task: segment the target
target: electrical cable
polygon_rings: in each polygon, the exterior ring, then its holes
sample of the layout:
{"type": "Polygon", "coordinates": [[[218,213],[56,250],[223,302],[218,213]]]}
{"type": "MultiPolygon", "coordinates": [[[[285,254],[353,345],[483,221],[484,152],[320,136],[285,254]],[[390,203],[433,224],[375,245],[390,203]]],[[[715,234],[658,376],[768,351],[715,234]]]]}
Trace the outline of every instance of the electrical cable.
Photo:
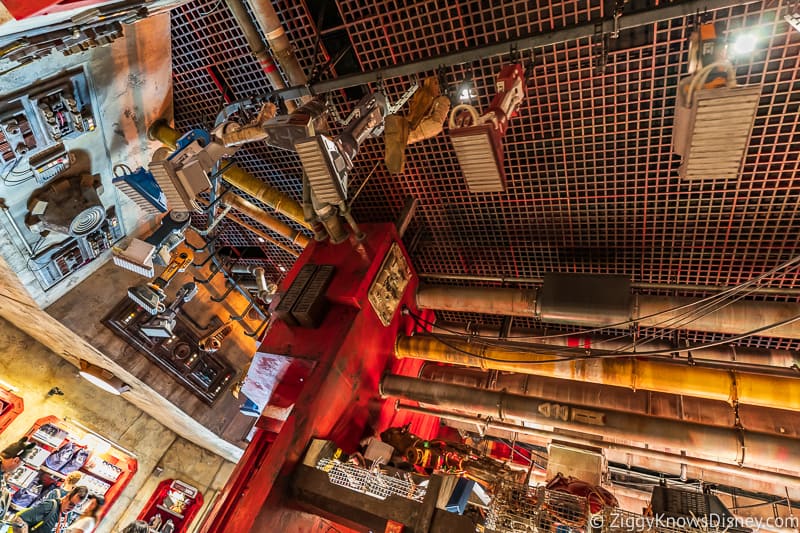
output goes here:
{"type": "MultiPolygon", "coordinates": [[[[549,335],[541,335],[519,336],[510,337],[509,340],[518,339],[543,339],[558,338],[598,332],[610,329],[619,329],[624,326],[633,325],[639,321],[691,308],[708,302],[727,299],[729,294],[735,294],[752,285],[756,284],[773,275],[783,270],[800,262],[800,256],[796,256],[772,269],[741,284],[727,289],[718,293],[691,303],[685,304],[640,317],[636,320],[628,320],[599,327],[572,332],[549,335]]],[[[471,337],[484,338],[495,340],[493,336],[471,335],[471,337]]],[[[446,328],[441,328],[450,333],[461,335],[464,332],[453,331],[446,328]]],[[[657,327],[655,325],[647,327],[657,327]]]]}
{"type": "MultiPolygon", "coordinates": [[[[683,349],[659,350],[631,353],[627,352],[613,352],[597,354],[573,355],[561,358],[533,361],[521,361],[517,359],[510,359],[494,358],[464,350],[449,343],[437,334],[430,332],[427,334],[438,342],[456,351],[472,357],[488,361],[526,364],[544,364],[594,359],[609,359],[669,356],[687,350],[683,349]]],[[[800,315],[752,330],[725,340],[700,344],[690,348],[694,350],[701,350],[735,342],[771,329],[789,324],[800,320],[800,315]]],[[[509,351],[520,353],[530,353],[530,349],[526,349],[504,346],[509,351]]],[[[424,329],[417,316],[409,311],[409,314],[418,326],[424,329]]]]}

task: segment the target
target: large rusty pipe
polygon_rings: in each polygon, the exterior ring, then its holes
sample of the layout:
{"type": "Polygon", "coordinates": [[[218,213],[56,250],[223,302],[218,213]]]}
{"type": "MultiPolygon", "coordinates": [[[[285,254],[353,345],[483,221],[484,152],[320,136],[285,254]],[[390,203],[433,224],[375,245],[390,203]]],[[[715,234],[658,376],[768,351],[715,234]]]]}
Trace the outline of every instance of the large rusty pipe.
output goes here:
{"type": "MultiPolygon", "coordinates": [[[[224,0],[239,25],[252,52],[268,79],[271,86],[275,89],[284,89],[286,86],[285,82],[275,65],[247,11],[241,0],[224,0]]],[[[297,106],[291,101],[286,101],[287,109],[292,112],[297,106]]]]}
{"type": "MultiPolygon", "coordinates": [[[[671,453],[619,443],[606,442],[588,437],[577,437],[573,435],[552,432],[516,424],[421,407],[403,405],[398,403],[396,409],[403,411],[426,415],[470,425],[490,433],[492,429],[508,432],[515,436],[519,436],[519,441],[525,441],[524,436],[531,436],[542,442],[556,441],[584,446],[600,447],[617,455],[650,458],[654,460],[669,462],[676,465],[685,464],[707,471],[722,473],[726,476],[722,481],[730,482],[731,478],[745,477],[749,479],[768,482],[781,487],[789,487],[794,491],[796,487],[800,487],[800,477],[793,475],[753,468],[745,466],[731,465],[696,457],[690,454],[671,453]]],[[[624,463],[633,461],[621,460],[624,463]]]]}
{"type": "Polygon", "coordinates": [[[715,426],[732,427],[737,424],[737,414],[742,427],[750,431],[800,439],[800,413],[744,404],[740,404],[737,409],[725,402],[642,390],[638,391],[586,382],[565,384],[561,379],[525,374],[490,371],[430,363],[424,363],[417,376],[427,380],[537,397],[556,403],[562,402],[590,406],[612,406],[614,410],[715,426]]]}
{"type": "MultiPolygon", "coordinates": [[[[250,174],[236,165],[231,165],[226,168],[222,176],[224,180],[234,187],[260,201],[264,203],[277,212],[286,216],[304,227],[311,229],[309,223],[305,221],[302,207],[299,203],[280,191],[250,174]]],[[[179,133],[175,130],[164,120],[156,120],[147,131],[150,139],[157,140],[174,150],[180,137],[179,133]]]]}
{"type": "Polygon", "coordinates": [[[759,468],[781,469],[793,472],[800,471],[800,463],[792,452],[800,446],[800,441],[785,437],[749,432],[740,429],[708,426],[646,416],[603,408],[582,406],[561,402],[555,403],[545,399],[419,379],[395,375],[386,375],[380,382],[381,397],[392,397],[421,403],[445,410],[455,409],[476,415],[502,420],[511,419],[591,435],[593,439],[637,442],[654,449],[684,451],[713,460],[759,468]]]}
{"type": "Polygon", "coordinates": [[[529,346],[508,343],[504,346],[493,346],[466,342],[458,337],[446,337],[447,346],[441,342],[442,336],[398,336],[394,354],[399,358],[411,358],[488,369],[547,376],[576,381],[586,381],[636,390],[640,389],[783,409],[800,411],[800,381],[793,377],[752,373],[678,364],[653,359],[623,358],[586,358],[554,362],[553,354],[534,350],[529,346]]]}
{"type": "MultiPolygon", "coordinates": [[[[512,328],[505,339],[517,342],[535,341],[535,343],[589,350],[634,351],[642,351],[661,350],[666,352],[677,348],[672,344],[661,339],[637,341],[630,337],[615,337],[598,335],[594,333],[580,333],[565,335],[561,331],[557,332],[522,328],[512,328]]],[[[690,352],[694,360],[705,360],[789,368],[800,367],[800,354],[793,351],[738,347],[732,344],[694,350],[690,345],[680,348],[690,352]]],[[[500,328],[491,326],[477,325],[464,325],[437,321],[432,328],[432,333],[473,335],[500,339],[500,328]]]]}
{"type": "Polygon", "coordinates": [[[274,56],[288,77],[291,86],[306,85],[307,78],[294,53],[292,46],[277,14],[270,0],[249,0],[254,16],[265,36],[274,56]]]}
{"type": "Polygon", "coordinates": [[[244,198],[229,192],[223,197],[222,201],[233,208],[271,230],[289,239],[292,243],[304,248],[309,244],[310,239],[298,230],[273,217],[244,198]]]}
{"type": "MultiPolygon", "coordinates": [[[[685,328],[699,331],[730,334],[743,334],[800,316],[800,303],[788,302],[759,302],[740,300],[721,305],[713,311],[701,309],[701,304],[695,307],[696,314],[688,319],[687,314],[693,310],[684,306],[698,303],[698,299],[637,294],[632,300],[628,318],[642,327],[672,327],[680,323],[685,328]]],[[[548,317],[541,316],[538,289],[518,289],[487,287],[462,287],[422,285],[418,288],[416,300],[419,308],[437,310],[538,318],[548,321],[548,317]]],[[[585,324],[600,327],[609,326],[607,315],[599,310],[585,308],[580,313],[552,320],[553,323],[585,324]]],[[[800,339],[800,320],[765,330],[763,335],[800,339]]]]}

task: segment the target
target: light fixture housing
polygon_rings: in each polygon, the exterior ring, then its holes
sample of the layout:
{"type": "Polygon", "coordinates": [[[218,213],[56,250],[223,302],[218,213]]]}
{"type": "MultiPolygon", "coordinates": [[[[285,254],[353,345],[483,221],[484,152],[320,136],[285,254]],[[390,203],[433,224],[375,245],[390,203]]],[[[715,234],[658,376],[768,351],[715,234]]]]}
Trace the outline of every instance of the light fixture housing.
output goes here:
{"type": "Polygon", "coordinates": [[[738,56],[746,55],[752,53],[755,49],[758,42],[758,37],[755,33],[749,32],[742,32],[735,37],[731,46],[731,51],[733,55],[738,56]]]}
{"type": "Polygon", "coordinates": [[[101,367],[81,359],[79,375],[94,385],[114,395],[119,395],[130,390],[129,386],[111,372],[101,367]]]}

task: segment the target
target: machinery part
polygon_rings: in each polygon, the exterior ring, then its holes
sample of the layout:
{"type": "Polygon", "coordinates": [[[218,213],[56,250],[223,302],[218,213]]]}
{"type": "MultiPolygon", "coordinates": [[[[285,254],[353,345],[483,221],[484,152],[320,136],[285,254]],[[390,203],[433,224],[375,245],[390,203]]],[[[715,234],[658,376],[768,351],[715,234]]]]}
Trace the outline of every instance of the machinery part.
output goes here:
{"type": "Polygon", "coordinates": [[[518,110],[526,94],[524,67],[520,64],[512,64],[504,67],[498,75],[496,86],[497,92],[486,112],[481,116],[470,104],[460,104],[454,107],[451,113],[449,124],[451,139],[463,173],[471,192],[499,192],[505,190],[505,176],[503,168],[503,157],[502,138],[507,127],[508,121],[518,110]]]}
{"type": "Polygon", "coordinates": [[[765,480],[780,486],[796,487],[800,480],[797,476],[752,468],[747,466],[729,465],[719,461],[697,458],[692,455],[659,451],[627,444],[595,440],[588,436],[580,437],[560,432],[557,437],[550,431],[527,427],[523,425],[415,406],[403,405],[397,402],[396,410],[436,417],[445,420],[468,424],[476,428],[484,428],[487,434],[497,434],[492,429],[519,435],[519,440],[525,441],[524,436],[531,436],[545,442],[551,442],[554,438],[560,442],[601,448],[636,458],[647,458],[669,462],[677,466],[681,464],[698,467],[704,471],[724,473],[726,481],[741,476],[750,479],[765,480]]]}
{"type": "Polygon", "coordinates": [[[401,336],[396,340],[395,355],[399,358],[409,358],[496,370],[547,376],[576,381],[586,380],[595,383],[628,388],[648,390],[773,408],[800,411],[800,390],[798,378],[679,364],[665,360],[632,358],[585,358],[555,362],[553,354],[521,344],[506,343],[502,346],[481,346],[453,337],[415,335],[411,337],[401,336]]]}
{"type": "MultiPolygon", "coordinates": [[[[717,309],[698,312],[686,319],[687,313],[701,305],[698,299],[678,297],[637,294],[631,301],[629,319],[642,327],[667,327],[671,324],[683,323],[684,328],[715,333],[743,334],[800,316],[800,304],[790,302],[754,301],[738,300],[726,302],[717,309]]],[[[548,321],[541,314],[539,300],[539,289],[516,289],[492,287],[462,287],[423,285],[418,288],[416,301],[419,308],[512,316],[536,317],[548,321]]],[[[569,317],[569,323],[602,327],[611,326],[606,317],[592,305],[569,317]]],[[[800,322],[795,322],[769,329],[767,334],[774,337],[800,338],[800,322]]],[[[595,276],[596,282],[600,286],[604,281],[604,276],[595,276]]]]}
{"type": "Polygon", "coordinates": [[[236,146],[252,141],[263,140],[269,145],[289,151],[295,151],[295,142],[315,135],[321,132],[327,131],[327,108],[324,102],[318,98],[314,98],[289,114],[275,116],[275,104],[267,103],[253,123],[242,128],[233,128],[227,127],[223,130],[222,139],[226,146],[236,146]],[[272,112],[263,113],[265,108],[272,112]]]}
{"type": "Polygon", "coordinates": [[[153,280],[145,284],[132,287],[128,289],[128,297],[151,314],[155,315],[165,310],[163,302],[167,297],[162,288],[166,287],[175,275],[186,270],[193,260],[193,254],[190,252],[182,252],[175,255],[167,266],[162,274],[153,280]]]}
{"type": "Polygon", "coordinates": [[[404,295],[411,278],[411,270],[400,248],[395,242],[387,253],[379,270],[368,291],[368,299],[373,309],[383,325],[388,326],[391,322],[404,295]]]}
{"type": "Polygon", "coordinates": [[[383,126],[383,120],[386,113],[386,98],[379,92],[364,96],[351,114],[355,117],[335,140],[321,134],[295,142],[295,147],[316,198],[321,202],[339,205],[347,199],[347,175],[352,166],[360,145],[366,138],[375,134],[377,130],[383,126]]]}
{"type": "Polygon", "coordinates": [[[161,338],[172,338],[177,318],[177,312],[183,304],[192,300],[197,293],[197,286],[194,282],[190,282],[183,285],[177,292],[174,300],[165,310],[152,318],[140,326],[142,333],[150,337],[161,338]]]}
{"type": "Polygon", "coordinates": [[[56,144],[28,157],[28,162],[37,184],[42,185],[61,176],[75,163],[76,159],[75,155],[65,149],[64,144],[60,142],[56,144]]]}
{"type": "Polygon", "coordinates": [[[166,198],[155,178],[152,173],[141,167],[133,171],[128,170],[126,174],[117,174],[118,170],[125,167],[117,164],[114,168],[115,176],[112,182],[118,189],[130,199],[147,215],[157,215],[167,211],[167,203],[166,198]]]}
{"type": "Polygon", "coordinates": [[[271,302],[273,296],[277,291],[278,287],[275,283],[266,279],[264,267],[255,267],[253,270],[253,274],[255,278],[258,289],[258,293],[257,296],[263,301],[268,303],[271,302]]]}
{"type": "Polygon", "coordinates": [[[487,418],[502,420],[510,419],[539,426],[547,426],[574,433],[592,434],[591,439],[646,443],[649,448],[663,450],[691,450],[693,455],[734,464],[747,465],[754,468],[780,469],[795,472],[800,466],[791,464],[790,451],[797,446],[797,439],[751,432],[736,427],[718,427],[652,417],[595,406],[584,406],[552,401],[534,397],[393,375],[387,375],[380,381],[381,396],[404,399],[446,410],[453,409],[487,418]]]}
{"type": "Polygon", "coordinates": [[[211,353],[218,351],[221,347],[223,341],[233,330],[232,322],[229,321],[220,326],[210,334],[203,338],[198,343],[198,348],[203,351],[211,353]]]}
{"type": "Polygon", "coordinates": [[[48,230],[76,237],[84,236],[97,230],[105,219],[105,210],[100,200],[103,190],[99,176],[86,173],[75,176],[62,178],[53,182],[45,188],[34,192],[28,200],[28,213],[25,219],[26,225],[33,231],[41,232],[48,230]]]}
{"type": "MultiPolygon", "coordinates": [[[[222,158],[232,156],[236,149],[225,146],[215,141],[205,142],[201,139],[194,139],[190,137],[188,143],[183,146],[179,138],[176,150],[166,158],[162,159],[155,156],[148,167],[166,198],[168,206],[172,209],[183,211],[199,211],[200,207],[195,199],[197,195],[209,189],[211,185],[208,175],[222,158]]],[[[190,131],[186,136],[193,135],[190,131]]]]}
{"type": "Polygon", "coordinates": [[[144,241],[137,239],[132,239],[126,247],[116,246],[112,249],[115,264],[121,267],[147,277],[152,277],[154,273],[154,263],[165,266],[170,263],[172,250],[185,240],[185,230],[190,226],[190,219],[188,213],[183,212],[171,211],[167,216],[163,217],[158,228],[148,237],[144,241]]]}
{"type": "Polygon", "coordinates": [[[250,4],[255,18],[266,38],[273,55],[287,76],[291,85],[305,85],[307,81],[306,76],[297,59],[276,12],[270,0],[251,0],[250,4]]]}
{"type": "MultiPolygon", "coordinates": [[[[281,192],[243,170],[234,164],[226,167],[222,175],[223,179],[234,187],[244,192],[278,212],[286,216],[304,227],[311,229],[310,224],[305,221],[301,205],[281,192]]],[[[156,120],[148,130],[149,138],[160,141],[170,148],[175,150],[180,135],[163,120],[156,120]]]]}

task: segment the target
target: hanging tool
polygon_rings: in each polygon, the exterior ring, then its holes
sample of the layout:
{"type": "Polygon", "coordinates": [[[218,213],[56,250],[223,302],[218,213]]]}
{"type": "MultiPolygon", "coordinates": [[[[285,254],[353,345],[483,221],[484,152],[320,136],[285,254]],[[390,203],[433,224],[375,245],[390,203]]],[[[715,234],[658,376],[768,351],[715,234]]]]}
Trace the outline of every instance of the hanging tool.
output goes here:
{"type": "Polygon", "coordinates": [[[162,274],[148,283],[132,287],[128,289],[128,297],[151,314],[154,315],[165,311],[164,302],[166,295],[163,289],[168,285],[175,275],[186,270],[193,260],[193,254],[190,252],[182,252],[175,255],[174,256],[162,274]]]}
{"type": "Polygon", "coordinates": [[[140,330],[149,337],[164,338],[172,337],[177,318],[177,313],[181,306],[193,299],[197,292],[197,285],[193,282],[188,282],[179,289],[173,302],[160,313],[141,325],[140,330]]]}

